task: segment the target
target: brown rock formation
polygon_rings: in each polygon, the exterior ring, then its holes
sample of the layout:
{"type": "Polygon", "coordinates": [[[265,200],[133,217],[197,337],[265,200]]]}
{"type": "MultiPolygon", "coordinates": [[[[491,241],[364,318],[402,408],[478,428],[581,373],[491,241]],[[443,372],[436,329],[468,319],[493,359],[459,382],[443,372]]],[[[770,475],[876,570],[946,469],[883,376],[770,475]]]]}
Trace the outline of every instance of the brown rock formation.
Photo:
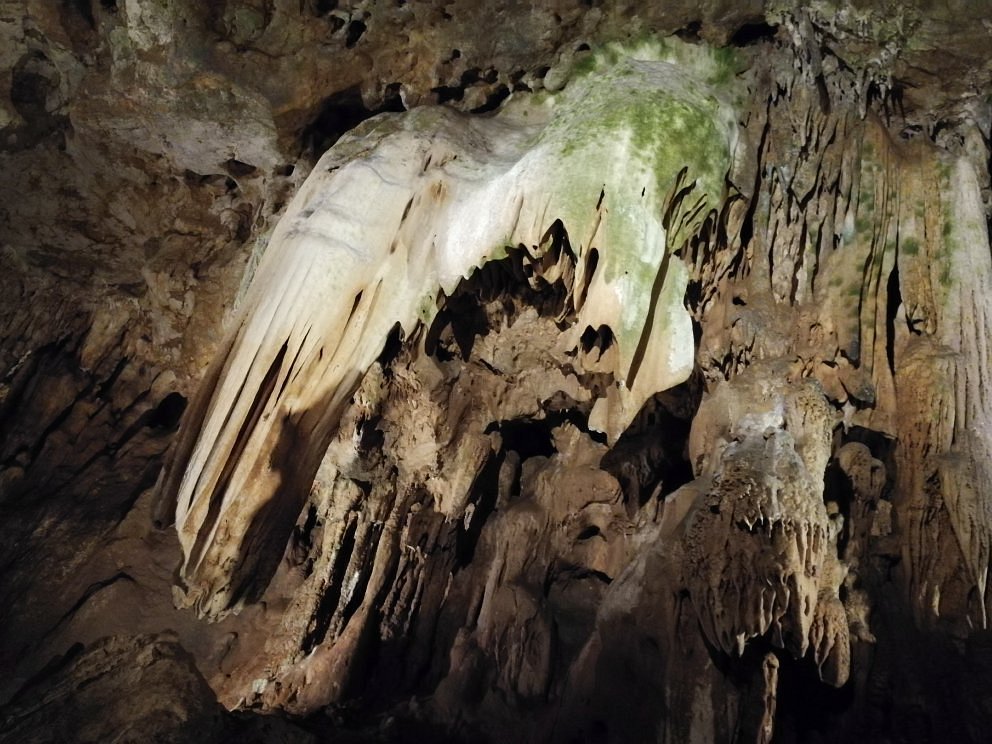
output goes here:
{"type": "Polygon", "coordinates": [[[0,669],[0,741],[440,740],[543,741],[985,741],[992,722],[989,567],[992,559],[992,406],[988,382],[992,281],[988,3],[860,2],[547,3],[117,0],[0,0],[0,669]]]}

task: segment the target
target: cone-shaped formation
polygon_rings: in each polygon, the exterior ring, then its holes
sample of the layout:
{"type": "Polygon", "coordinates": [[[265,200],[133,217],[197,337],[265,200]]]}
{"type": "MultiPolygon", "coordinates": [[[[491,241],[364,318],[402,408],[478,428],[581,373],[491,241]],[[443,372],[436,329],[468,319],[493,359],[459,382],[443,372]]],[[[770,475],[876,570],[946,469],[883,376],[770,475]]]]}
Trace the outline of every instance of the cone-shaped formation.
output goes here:
{"type": "Polygon", "coordinates": [[[801,658],[810,648],[825,680],[841,686],[849,674],[848,623],[838,595],[842,578],[823,495],[824,472],[830,453],[835,414],[815,382],[767,382],[780,376],[762,377],[760,364],[734,380],[720,385],[701,407],[693,426],[694,454],[702,466],[715,473],[712,486],[689,516],[683,539],[685,554],[685,580],[708,642],[728,653],[742,654],[748,639],[768,635],[773,644],[801,658]]]}

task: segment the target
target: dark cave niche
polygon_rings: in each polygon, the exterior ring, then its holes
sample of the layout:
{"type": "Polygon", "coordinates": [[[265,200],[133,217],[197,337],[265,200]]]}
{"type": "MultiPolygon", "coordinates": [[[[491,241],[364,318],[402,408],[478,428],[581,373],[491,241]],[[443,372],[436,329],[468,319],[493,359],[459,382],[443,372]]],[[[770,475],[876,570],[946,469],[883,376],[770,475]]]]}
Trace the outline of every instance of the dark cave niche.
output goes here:
{"type": "Polygon", "coordinates": [[[502,438],[502,447],[504,451],[515,451],[519,456],[521,461],[534,457],[549,457],[557,451],[554,447],[550,421],[545,420],[528,420],[524,419],[500,422],[492,424],[487,428],[486,432],[498,431],[502,438]]]}
{"type": "MultiPolygon", "coordinates": [[[[902,300],[899,285],[899,274],[897,265],[890,273],[887,281],[886,292],[886,355],[890,372],[894,377],[895,373],[895,353],[896,319],[899,310],[902,304],[902,300]]],[[[913,331],[912,324],[908,328],[913,331]]]]}
{"type": "Polygon", "coordinates": [[[688,381],[656,395],[646,402],[632,423],[603,459],[601,467],[615,477],[621,485],[628,508],[632,510],[645,505],[654,494],[660,498],[691,481],[694,477],[688,457],[688,442],[691,424],[701,398],[701,386],[695,376],[688,381]]]}
{"type": "Polygon", "coordinates": [[[63,0],[63,4],[71,6],[81,19],[83,19],[90,30],[96,29],[96,20],[93,14],[90,0],[63,0]]]}
{"type": "Polygon", "coordinates": [[[804,742],[822,740],[836,740],[839,724],[845,712],[849,711],[854,704],[855,684],[852,679],[838,689],[825,684],[820,680],[816,665],[809,655],[797,660],[784,653],[777,653],[780,662],[775,723],[775,742],[804,742]]]}
{"type": "Polygon", "coordinates": [[[751,46],[766,41],[773,40],[776,36],[778,32],[778,25],[773,25],[761,21],[742,24],[737,30],[730,39],[730,44],[734,46],[741,47],[751,46]]]}
{"type": "Polygon", "coordinates": [[[551,244],[538,258],[531,258],[524,246],[510,248],[505,258],[487,262],[460,283],[449,296],[441,296],[438,300],[439,311],[426,334],[425,350],[442,361],[449,361],[457,357],[466,362],[471,358],[475,340],[505,325],[512,325],[524,309],[532,306],[543,317],[555,318],[562,330],[575,321],[574,309],[571,305],[569,290],[561,279],[549,283],[542,276],[543,270],[564,260],[575,266],[575,258],[568,241],[568,236],[561,222],[555,221],[544,238],[551,244]]]}
{"type": "Polygon", "coordinates": [[[146,424],[149,428],[172,431],[177,428],[182,415],[186,409],[188,401],[184,396],[177,392],[172,392],[165,396],[156,407],[149,412],[146,424]]]}
{"type": "MultiPolygon", "coordinates": [[[[832,459],[828,464],[824,476],[824,492],[823,499],[826,504],[835,504],[840,514],[846,521],[850,518],[851,503],[854,495],[849,478],[841,469],[836,460],[832,459]]],[[[848,530],[844,528],[838,536],[837,554],[842,557],[850,536],[848,530]]]]}
{"type": "Polygon", "coordinates": [[[33,147],[52,134],[62,137],[64,147],[64,134],[71,130],[71,124],[61,106],[53,107],[51,98],[58,94],[62,77],[56,65],[41,51],[31,51],[22,55],[11,70],[9,94],[11,104],[24,121],[24,125],[12,127],[12,131],[5,141],[0,142],[0,149],[23,149],[33,147]]]}
{"type": "Polygon", "coordinates": [[[310,4],[311,12],[318,17],[326,15],[337,8],[338,4],[338,0],[312,0],[310,4]]]}
{"type": "Polygon", "coordinates": [[[353,20],[348,24],[346,32],[346,48],[353,48],[359,41],[365,33],[367,29],[367,25],[361,20],[353,20]]]}
{"type": "Polygon", "coordinates": [[[700,34],[703,25],[701,20],[694,20],[675,32],[675,36],[685,41],[692,43],[701,43],[702,41],[700,34]]]}
{"type": "Polygon", "coordinates": [[[455,573],[472,563],[475,556],[475,550],[485,525],[489,518],[495,510],[498,496],[498,481],[500,469],[505,457],[501,452],[500,456],[491,456],[477,478],[471,497],[474,510],[471,520],[458,523],[455,534],[455,558],[451,573],[455,573]]]}
{"type": "Polygon", "coordinates": [[[360,86],[354,86],[330,96],[324,100],[316,114],[301,132],[300,140],[304,154],[314,162],[342,136],[363,122],[379,114],[390,112],[401,112],[405,110],[399,91],[399,84],[391,84],[385,87],[383,99],[379,105],[369,108],[363,99],[360,86]]]}
{"type": "Polygon", "coordinates": [[[707,650],[714,664],[738,690],[742,704],[734,724],[734,741],[766,741],[758,737],[765,703],[761,669],[765,659],[772,656],[777,664],[777,679],[772,744],[793,744],[824,741],[866,741],[854,731],[844,728],[844,717],[855,705],[856,684],[853,679],[838,688],[822,683],[811,651],[799,659],[777,646],[767,636],[749,640],[741,657],[731,657],[707,644],[707,650]]]}
{"type": "Polygon", "coordinates": [[[495,88],[487,97],[486,101],[481,105],[470,110],[470,113],[475,114],[489,113],[497,110],[506,99],[509,98],[511,91],[506,85],[500,85],[495,88]]]}
{"type": "Polygon", "coordinates": [[[302,649],[303,653],[310,653],[316,645],[322,642],[325,638],[341,599],[346,573],[356,546],[357,520],[352,518],[347,525],[331,571],[327,586],[323,593],[307,634],[304,639],[302,649]]]}

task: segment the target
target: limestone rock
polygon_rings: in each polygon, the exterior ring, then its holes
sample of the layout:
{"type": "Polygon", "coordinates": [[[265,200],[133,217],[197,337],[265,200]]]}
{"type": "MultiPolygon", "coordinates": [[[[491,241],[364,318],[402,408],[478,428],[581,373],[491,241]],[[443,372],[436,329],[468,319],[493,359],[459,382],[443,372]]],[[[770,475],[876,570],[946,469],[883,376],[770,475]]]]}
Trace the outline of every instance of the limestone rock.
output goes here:
{"type": "Polygon", "coordinates": [[[322,739],[353,741],[916,741],[931,731],[960,742],[984,742],[992,725],[988,579],[992,540],[988,358],[991,210],[988,1],[564,2],[192,0],[0,0],[0,669],[0,730],[5,739],[308,740],[287,717],[322,739]]]}
{"type": "Polygon", "coordinates": [[[217,703],[214,694],[195,666],[192,656],[169,636],[112,636],[84,650],[79,646],[61,659],[57,659],[36,678],[27,684],[0,711],[0,739],[5,741],[46,742],[156,741],[160,742],[219,741],[235,736],[257,741],[307,742],[313,739],[304,732],[278,722],[267,725],[242,724],[217,703]]]}

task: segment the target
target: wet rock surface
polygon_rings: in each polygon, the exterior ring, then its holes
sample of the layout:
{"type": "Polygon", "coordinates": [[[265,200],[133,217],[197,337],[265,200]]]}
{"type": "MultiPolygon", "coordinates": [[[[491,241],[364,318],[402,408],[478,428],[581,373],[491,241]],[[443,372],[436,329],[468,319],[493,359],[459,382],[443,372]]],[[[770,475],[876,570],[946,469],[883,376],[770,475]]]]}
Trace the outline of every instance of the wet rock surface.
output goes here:
{"type": "Polygon", "coordinates": [[[988,573],[992,555],[992,405],[988,397],[990,42],[985,3],[447,3],[131,0],[56,3],[4,0],[0,5],[0,662],[0,739],[7,741],[427,741],[928,741],[984,741],[992,719],[988,573]],[[287,280],[289,234],[305,223],[312,208],[326,265],[287,280]],[[407,314],[384,314],[371,286],[396,303],[434,266],[444,267],[407,314]],[[490,242],[441,249],[444,236],[481,236],[510,205],[519,217],[490,242]],[[395,189],[364,200],[346,188],[368,164],[395,189]],[[619,69],[655,82],[664,95],[626,98],[619,69]],[[442,206],[491,181],[497,191],[462,211],[442,206]],[[348,353],[305,366],[319,336],[348,353]],[[491,175],[511,162],[539,163],[515,181],[491,175]]]}

